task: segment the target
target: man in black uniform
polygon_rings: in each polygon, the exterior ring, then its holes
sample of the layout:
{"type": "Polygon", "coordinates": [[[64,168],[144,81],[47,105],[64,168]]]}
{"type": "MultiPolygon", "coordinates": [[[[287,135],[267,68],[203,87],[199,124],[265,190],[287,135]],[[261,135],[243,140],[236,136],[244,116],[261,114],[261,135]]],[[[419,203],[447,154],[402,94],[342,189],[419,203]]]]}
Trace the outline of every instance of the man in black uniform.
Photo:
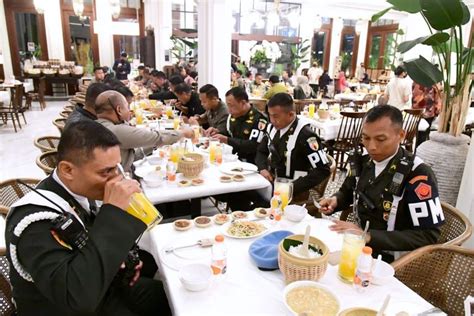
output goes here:
{"type": "Polygon", "coordinates": [[[399,146],[405,135],[402,114],[396,107],[388,105],[379,105],[368,111],[363,124],[362,142],[369,154],[361,156],[357,154],[352,157],[351,164],[351,173],[346,179],[339,191],[332,197],[321,201],[321,213],[328,214],[347,208],[355,200],[355,215],[358,225],[349,222],[337,221],[330,228],[335,231],[340,232],[350,229],[361,230],[367,221],[371,222],[369,232],[366,236],[366,243],[374,249],[374,254],[381,253],[386,261],[392,261],[398,257],[400,251],[409,251],[427,245],[436,243],[440,233],[439,227],[444,221],[444,216],[439,198],[436,180],[431,168],[422,162],[420,158],[414,156],[399,146]]]}
{"type": "Polygon", "coordinates": [[[168,304],[161,284],[157,281],[140,277],[141,262],[128,260],[129,252],[136,240],[146,229],[145,223],[123,211],[128,207],[131,195],[141,190],[137,181],[124,179],[117,174],[117,164],[121,161],[119,142],[111,132],[94,121],[81,121],[70,125],[63,133],[58,148],[58,165],[52,174],[38,185],[38,192],[31,192],[13,205],[7,218],[6,227],[6,241],[13,295],[19,315],[155,315],[170,314],[168,304]],[[52,219],[60,214],[70,216],[63,224],[55,225],[52,219]],[[97,211],[94,200],[103,200],[102,206],[97,211]]]}
{"type": "Polygon", "coordinates": [[[292,97],[286,93],[277,93],[267,103],[269,116],[271,123],[267,128],[267,133],[264,139],[258,148],[256,159],[256,163],[259,169],[261,175],[265,177],[268,181],[273,182],[275,177],[281,177],[289,179],[294,179],[293,184],[293,195],[296,197],[302,195],[306,196],[309,189],[317,185],[330,175],[329,162],[325,153],[322,148],[320,139],[317,135],[311,128],[309,122],[304,122],[298,119],[295,111],[292,97]]]}
{"type": "Polygon", "coordinates": [[[210,134],[213,138],[218,140],[233,147],[233,154],[238,153],[239,159],[250,163],[254,163],[258,145],[262,140],[264,136],[264,130],[267,124],[267,118],[249,103],[248,95],[243,88],[235,87],[226,92],[226,103],[228,107],[229,115],[227,119],[226,132],[222,134],[210,134]]]}
{"type": "Polygon", "coordinates": [[[95,110],[95,101],[99,94],[103,92],[111,89],[106,84],[102,83],[91,83],[86,90],[85,103],[84,105],[80,104],[76,105],[75,109],[69,116],[66,122],[66,128],[72,123],[77,122],[83,120],[96,120],[97,116],[95,110]]]}
{"type": "Polygon", "coordinates": [[[192,117],[196,115],[202,115],[205,111],[201,104],[200,98],[198,93],[194,92],[190,86],[185,83],[181,83],[174,87],[174,93],[177,97],[179,101],[175,103],[176,108],[185,116],[188,118],[192,117]]]}

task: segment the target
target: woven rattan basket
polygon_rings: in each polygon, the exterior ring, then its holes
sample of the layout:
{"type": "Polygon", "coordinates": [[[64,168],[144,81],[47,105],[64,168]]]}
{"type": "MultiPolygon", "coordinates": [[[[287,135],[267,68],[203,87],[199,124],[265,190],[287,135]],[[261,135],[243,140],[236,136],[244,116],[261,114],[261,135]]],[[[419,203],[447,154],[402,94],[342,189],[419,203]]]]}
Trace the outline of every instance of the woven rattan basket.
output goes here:
{"type": "Polygon", "coordinates": [[[199,176],[199,175],[202,171],[204,167],[204,160],[202,155],[195,153],[187,153],[182,157],[186,158],[190,158],[194,161],[188,161],[184,159],[180,159],[178,163],[178,172],[181,172],[187,178],[193,178],[199,176]]]}
{"type": "MultiPolygon", "coordinates": [[[[291,254],[284,248],[283,243],[284,239],[280,242],[278,252],[278,259],[279,267],[285,278],[286,284],[300,280],[310,280],[317,281],[325,274],[327,267],[329,256],[329,249],[322,241],[314,237],[310,237],[310,245],[316,246],[321,249],[323,254],[321,257],[308,259],[301,258],[291,254]]],[[[291,235],[285,239],[289,239],[303,241],[305,235],[291,235]]]]}

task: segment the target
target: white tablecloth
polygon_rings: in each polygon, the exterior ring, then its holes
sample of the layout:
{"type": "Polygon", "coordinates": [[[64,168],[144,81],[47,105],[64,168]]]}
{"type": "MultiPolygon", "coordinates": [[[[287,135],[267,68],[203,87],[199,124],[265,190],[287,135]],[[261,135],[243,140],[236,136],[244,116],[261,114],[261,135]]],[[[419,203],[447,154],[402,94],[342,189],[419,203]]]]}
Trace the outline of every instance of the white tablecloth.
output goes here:
{"type": "Polygon", "coordinates": [[[312,119],[299,115],[298,118],[308,122],[317,129],[317,132],[321,139],[327,141],[336,139],[342,120],[343,119],[329,119],[324,121],[316,119],[312,119]]]}
{"type": "MultiPolygon", "coordinates": [[[[283,290],[285,285],[281,271],[262,272],[254,264],[248,254],[248,248],[255,239],[239,239],[225,238],[228,251],[228,272],[221,278],[214,279],[207,290],[200,292],[189,292],[182,285],[179,279],[178,272],[179,267],[186,264],[197,262],[210,264],[211,257],[209,248],[188,248],[188,252],[180,253],[187,259],[183,259],[172,254],[165,254],[163,250],[167,247],[192,243],[201,238],[212,238],[217,234],[223,232],[223,226],[213,225],[205,229],[193,227],[189,230],[184,232],[177,232],[170,223],[157,226],[143,236],[140,246],[152,253],[159,266],[159,270],[167,292],[168,299],[174,315],[289,315],[283,302],[283,290]]],[[[431,305],[403,284],[394,278],[387,284],[382,286],[372,285],[368,288],[366,293],[360,294],[353,289],[352,285],[346,284],[339,280],[337,276],[337,266],[329,265],[326,273],[320,282],[333,290],[339,298],[341,303],[341,310],[349,307],[362,306],[379,309],[387,294],[391,294],[391,300],[385,315],[394,315],[398,312],[405,311],[413,315],[431,308],[431,305]]],[[[303,234],[308,223],[312,226],[311,235],[320,239],[329,247],[330,251],[340,250],[342,243],[342,236],[327,229],[331,222],[323,219],[317,219],[307,216],[303,222],[296,224],[284,220],[272,227],[270,223],[263,222],[271,231],[284,229],[299,234],[303,234]]]]}
{"type": "Polygon", "coordinates": [[[182,174],[178,174],[177,180],[171,183],[166,181],[158,187],[154,188],[148,187],[142,180],[142,187],[145,194],[151,202],[155,204],[178,201],[215,195],[234,192],[238,192],[250,190],[260,190],[260,194],[269,198],[271,193],[271,184],[259,174],[255,173],[250,175],[246,175],[245,181],[239,182],[221,183],[219,179],[224,174],[220,172],[218,167],[214,165],[210,165],[201,172],[200,176],[204,181],[203,185],[197,186],[179,187],[178,182],[183,179],[182,174]]]}
{"type": "Polygon", "coordinates": [[[334,96],[334,99],[338,101],[344,100],[355,101],[362,101],[364,98],[366,94],[367,93],[347,93],[349,94],[343,93],[339,93],[334,96]]]}
{"type": "Polygon", "coordinates": [[[0,102],[4,103],[3,104],[3,106],[9,106],[10,104],[11,96],[10,91],[0,91],[0,102]]]}

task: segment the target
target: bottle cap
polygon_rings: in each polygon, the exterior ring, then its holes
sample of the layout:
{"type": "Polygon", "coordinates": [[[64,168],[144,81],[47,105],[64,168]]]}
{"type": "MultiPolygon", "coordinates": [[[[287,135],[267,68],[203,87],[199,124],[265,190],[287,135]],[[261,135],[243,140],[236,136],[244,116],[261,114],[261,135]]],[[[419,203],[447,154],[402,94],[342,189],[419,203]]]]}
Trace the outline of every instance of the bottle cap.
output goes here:
{"type": "Polygon", "coordinates": [[[363,253],[366,254],[371,255],[372,253],[372,248],[368,246],[364,246],[362,250],[363,253]]]}
{"type": "Polygon", "coordinates": [[[215,237],[215,241],[218,242],[223,242],[224,240],[224,236],[222,235],[216,235],[215,237]]]}

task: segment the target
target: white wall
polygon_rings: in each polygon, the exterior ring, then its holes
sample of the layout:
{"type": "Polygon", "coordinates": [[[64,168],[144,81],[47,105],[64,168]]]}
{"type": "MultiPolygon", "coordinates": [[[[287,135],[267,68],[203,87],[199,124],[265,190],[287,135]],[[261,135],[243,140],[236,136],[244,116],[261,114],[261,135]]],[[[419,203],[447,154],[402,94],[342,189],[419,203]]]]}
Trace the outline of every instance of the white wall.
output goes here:
{"type": "Polygon", "coordinates": [[[9,77],[13,76],[13,71],[12,62],[9,43],[7,34],[8,34],[5,16],[5,12],[4,5],[3,1],[0,1],[0,32],[2,39],[0,42],[0,46],[2,54],[4,72],[5,78],[9,78],[9,77]]]}

